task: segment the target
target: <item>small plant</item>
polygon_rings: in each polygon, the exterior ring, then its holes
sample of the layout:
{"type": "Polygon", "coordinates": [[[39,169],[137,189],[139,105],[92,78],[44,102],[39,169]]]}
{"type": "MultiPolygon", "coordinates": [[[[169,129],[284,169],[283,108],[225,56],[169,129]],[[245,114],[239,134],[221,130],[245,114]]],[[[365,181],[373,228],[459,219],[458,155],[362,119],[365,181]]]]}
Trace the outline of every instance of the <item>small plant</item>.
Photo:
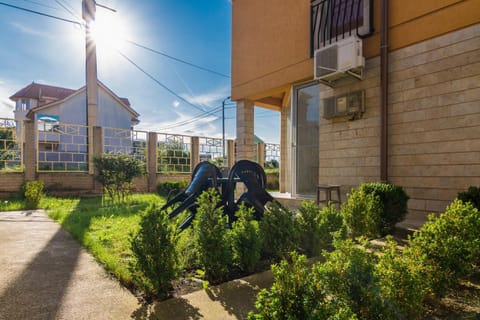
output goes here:
{"type": "Polygon", "coordinates": [[[397,249],[396,244],[390,236],[387,239],[387,246],[383,249],[375,268],[375,272],[379,281],[379,285],[385,308],[383,312],[386,319],[418,319],[422,316],[423,310],[423,303],[427,295],[430,291],[430,283],[426,281],[424,276],[428,271],[423,262],[417,255],[405,254],[397,249]]]}
{"type": "Polygon", "coordinates": [[[27,209],[37,209],[41,199],[42,199],[44,186],[44,182],[42,181],[36,180],[38,181],[26,181],[22,187],[25,200],[25,205],[27,209]]]}
{"type": "Polygon", "coordinates": [[[380,234],[383,236],[391,232],[396,224],[405,218],[407,211],[407,203],[409,198],[401,186],[383,183],[373,182],[371,183],[365,183],[361,185],[359,189],[364,191],[367,194],[374,194],[378,196],[382,204],[381,221],[382,226],[381,227],[380,234]]]}
{"type": "Polygon", "coordinates": [[[459,200],[455,200],[446,210],[445,212],[437,217],[430,215],[427,221],[420,230],[416,231],[407,250],[411,255],[422,257],[425,263],[429,265],[435,271],[425,275],[426,279],[430,279],[434,290],[437,295],[442,295],[448,287],[456,283],[459,278],[471,275],[475,271],[474,266],[480,265],[480,237],[478,236],[480,228],[480,213],[470,202],[464,203],[459,200]]]}
{"type": "Polygon", "coordinates": [[[227,218],[223,213],[223,208],[218,206],[220,197],[214,188],[202,193],[197,202],[198,206],[196,217],[194,221],[194,241],[201,267],[205,269],[205,276],[208,281],[215,282],[223,280],[228,271],[231,261],[230,243],[228,237],[227,218]]]}
{"type": "Polygon", "coordinates": [[[458,194],[457,198],[462,201],[465,202],[470,202],[473,206],[479,210],[480,210],[480,187],[472,186],[470,186],[467,191],[458,193],[458,194]]]}
{"type": "Polygon", "coordinates": [[[141,176],[145,174],[144,164],[140,161],[131,157],[124,155],[101,155],[94,158],[93,160],[96,171],[95,179],[102,184],[106,193],[113,202],[120,203],[124,202],[127,196],[130,192],[133,185],[133,179],[141,176]]]}
{"type": "Polygon", "coordinates": [[[341,230],[345,231],[344,226],[343,219],[339,211],[335,209],[333,203],[321,209],[312,201],[303,201],[297,216],[297,221],[298,225],[301,249],[309,256],[316,256],[320,254],[322,250],[332,248],[333,246],[333,233],[337,232],[341,230]]]}
{"type": "Polygon", "coordinates": [[[343,217],[348,230],[349,236],[353,238],[361,236],[365,236],[370,238],[374,238],[381,235],[382,225],[381,213],[382,211],[382,204],[379,196],[373,193],[366,193],[362,188],[355,190],[354,188],[348,198],[346,203],[342,204],[341,211],[343,217]]]}
{"type": "Polygon", "coordinates": [[[236,213],[237,219],[232,225],[231,236],[233,259],[234,264],[240,268],[241,270],[249,273],[253,272],[260,258],[261,252],[261,241],[259,231],[259,222],[253,219],[253,208],[248,208],[242,203],[236,213]]]}
{"type": "Polygon", "coordinates": [[[267,206],[262,219],[260,222],[260,231],[262,239],[263,255],[269,258],[277,259],[287,256],[289,252],[297,249],[298,237],[297,229],[295,219],[294,221],[292,212],[273,202],[267,206]]]}
{"type": "Polygon", "coordinates": [[[167,181],[158,183],[157,187],[156,189],[158,194],[167,198],[173,196],[177,194],[187,187],[188,184],[186,180],[183,180],[179,181],[167,181]]]}
{"type": "Polygon", "coordinates": [[[142,286],[144,290],[161,299],[167,298],[172,287],[170,282],[176,277],[176,254],[173,242],[174,236],[174,232],[169,220],[166,212],[152,206],[147,209],[140,223],[140,229],[137,234],[132,235],[131,244],[131,248],[135,259],[131,261],[130,269],[136,282],[142,286]]]}

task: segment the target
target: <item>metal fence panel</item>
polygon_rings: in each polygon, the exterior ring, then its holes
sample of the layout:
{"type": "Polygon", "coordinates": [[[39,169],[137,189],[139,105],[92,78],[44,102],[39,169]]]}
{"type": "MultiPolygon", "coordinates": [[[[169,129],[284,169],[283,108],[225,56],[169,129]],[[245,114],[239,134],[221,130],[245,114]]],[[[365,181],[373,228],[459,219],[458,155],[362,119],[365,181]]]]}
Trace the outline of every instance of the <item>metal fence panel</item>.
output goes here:
{"type": "Polygon", "coordinates": [[[15,121],[14,119],[0,118],[0,172],[19,172],[23,171],[23,131],[23,123],[15,121]]]}
{"type": "Polygon", "coordinates": [[[191,137],[183,135],[157,133],[157,173],[189,173],[192,171],[191,160],[191,137]]]}

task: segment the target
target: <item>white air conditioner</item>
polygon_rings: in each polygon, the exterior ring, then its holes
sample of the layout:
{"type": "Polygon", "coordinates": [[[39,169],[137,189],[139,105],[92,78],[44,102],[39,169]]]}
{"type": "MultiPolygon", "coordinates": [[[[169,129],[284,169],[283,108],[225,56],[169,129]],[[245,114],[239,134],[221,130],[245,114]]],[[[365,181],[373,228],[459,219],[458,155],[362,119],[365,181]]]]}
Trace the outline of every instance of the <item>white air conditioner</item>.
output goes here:
{"type": "Polygon", "coordinates": [[[314,78],[328,85],[333,86],[340,80],[346,77],[353,77],[361,80],[363,76],[363,69],[366,61],[362,55],[362,40],[356,36],[352,36],[333,43],[315,51],[314,56],[314,78]]]}

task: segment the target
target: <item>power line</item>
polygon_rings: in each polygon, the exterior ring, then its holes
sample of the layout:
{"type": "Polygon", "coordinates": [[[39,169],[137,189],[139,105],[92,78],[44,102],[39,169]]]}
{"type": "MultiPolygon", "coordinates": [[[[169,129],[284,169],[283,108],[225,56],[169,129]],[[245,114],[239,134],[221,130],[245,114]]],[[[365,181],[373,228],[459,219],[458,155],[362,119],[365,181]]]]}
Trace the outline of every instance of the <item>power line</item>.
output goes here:
{"type": "Polygon", "coordinates": [[[29,0],[22,0],[26,2],[27,2],[40,6],[47,8],[53,9],[56,10],[61,10],[60,8],[51,6],[37,1],[29,0]]]}
{"type": "Polygon", "coordinates": [[[79,19],[79,17],[68,4],[64,1],[55,0],[55,2],[59,5],[66,11],[71,14],[71,15],[77,19],[79,19]]]}
{"type": "Polygon", "coordinates": [[[172,56],[165,53],[148,47],[130,40],[124,40],[127,42],[151,52],[158,54],[173,60],[190,66],[213,74],[227,78],[231,78],[230,76],[198,65],[172,56]]]}
{"type": "MultiPolygon", "coordinates": [[[[220,111],[221,111],[221,106],[219,106],[209,112],[202,115],[198,115],[186,120],[171,124],[166,127],[162,128],[159,129],[163,130],[172,129],[179,127],[196,122],[209,116],[214,116],[214,114],[220,111]]],[[[220,119],[220,117],[216,116],[218,119],[220,119]]]]}
{"type": "Polygon", "coordinates": [[[119,50],[118,52],[119,54],[133,65],[139,70],[167,91],[179,99],[183,101],[189,105],[203,112],[206,112],[202,108],[190,102],[181,96],[165,85],[145,70],[142,68],[127,56],[121,52],[119,50]]]}
{"type": "Polygon", "coordinates": [[[2,2],[0,2],[0,5],[2,5],[20,10],[35,14],[47,17],[58,20],[71,23],[77,25],[82,26],[82,24],[76,21],[71,20],[56,16],[44,13],[29,9],[13,5],[2,2]]]}

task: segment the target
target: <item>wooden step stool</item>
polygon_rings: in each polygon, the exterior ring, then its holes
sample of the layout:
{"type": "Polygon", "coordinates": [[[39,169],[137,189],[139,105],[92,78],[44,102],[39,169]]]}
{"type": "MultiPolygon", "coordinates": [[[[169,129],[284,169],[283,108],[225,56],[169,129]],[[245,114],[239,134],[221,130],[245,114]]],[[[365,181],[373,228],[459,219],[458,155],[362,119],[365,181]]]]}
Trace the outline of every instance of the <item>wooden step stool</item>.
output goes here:
{"type": "Polygon", "coordinates": [[[341,204],[340,186],[338,185],[318,185],[317,188],[317,205],[321,203],[328,203],[329,202],[341,204]],[[332,194],[333,194],[336,193],[336,200],[332,199],[332,194]],[[322,200],[321,196],[322,192],[325,196],[322,200]]]}

